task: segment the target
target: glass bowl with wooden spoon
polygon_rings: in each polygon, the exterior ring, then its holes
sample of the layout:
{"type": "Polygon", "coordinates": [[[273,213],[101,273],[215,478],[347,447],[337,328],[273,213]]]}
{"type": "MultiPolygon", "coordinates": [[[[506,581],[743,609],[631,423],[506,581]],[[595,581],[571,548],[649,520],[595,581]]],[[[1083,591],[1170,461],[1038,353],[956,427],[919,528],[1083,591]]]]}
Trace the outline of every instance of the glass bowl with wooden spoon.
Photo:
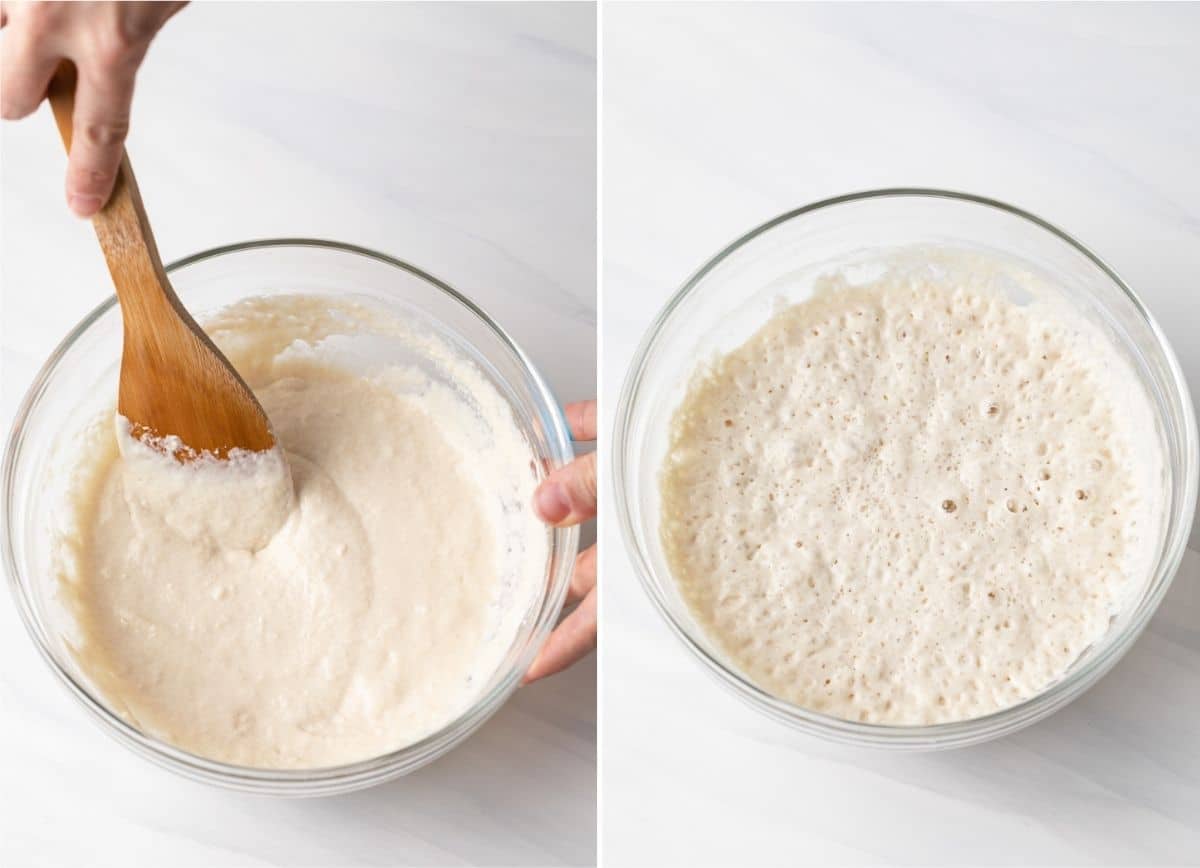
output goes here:
{"type": "MultiPolygon", "coordinates": [[[[60,344],[34,381],[19,408],[0,470],[0,502],[3,506],[0,552],[18,608],[39,652],[57,678],[106,731],[139,755],[190,778],[239,790],[290,796],[334,794],[370,786],[413,771],[461,743],[510,697],[555,622],[562,605],[578,542],[576,530],[547,529],[548,553],[536,594],[522,605],[521,626],[494,673],[480,687],[476,701],[459,716],[422,740],[381,756],[337,767],[295,771],[248,768],[213,761],[188,753],[138,728],[110,704],[73,658],[71,619],[57,598],[52,529],[61,518],[65,450],[71,450],[75,433],[111,405],[118,388],[123,344],[122,313],[112,297],[86,317],[60,344]]],[[[525,354],[483,310],[447,284],[407,263],[367,249],[313,239],[280,239],[245,243],[199,253],[163,268],[181,302],[200,320],[243,299],[300,292],[370,302],[442,336],[476,366],[504,398],[529,447],[529,470],[536,478],[572,459],[571,436],[552,393],[525,354]]]]}

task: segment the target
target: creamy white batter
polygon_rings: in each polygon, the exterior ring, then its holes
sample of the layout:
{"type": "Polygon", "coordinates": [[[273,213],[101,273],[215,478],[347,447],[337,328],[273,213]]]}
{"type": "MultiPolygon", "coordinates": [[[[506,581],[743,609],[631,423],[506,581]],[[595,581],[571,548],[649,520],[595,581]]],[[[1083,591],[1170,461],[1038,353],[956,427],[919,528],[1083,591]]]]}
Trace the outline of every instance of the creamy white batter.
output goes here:
{"type": "Polygon", "coordinates": [[[661,474],[662,544],[685,601],[722,655],[764,689],[802,706],[856,721],[921,724],[967,719],[1005,707],[1044,690],[1105,632],[1132,585],[1144,579],[1159,527],[1161,458],[1147,399],[1125,365],[1092,328],[1048,300],[1021,306],[992,291],[993,269],[952,257],[934,267],[898,264],[878,278],[853,286],[838,272],[824,278],[813,299],[781,310],[745,344],[699,368],[673,418],[669,452],[661,474]]]}
{"type": "Polygon", "coordinates": [[[379,311],[322,298],[293,296],[243,301],[206,325],[248,381],[271,419],[282,452],[182,465],[129,438],[121,421],[93,426],[74,494],[72,531],[60,539],[61,585],[78,626],[76,658],[107,700],[138,727],[191,752],[230,763],[268,768],[314,768],[369,758],[408,745],[451,721],[477,698],[508,651],[545,565],[548,537],[528,506],[533,492],[532,454],[507,405],[477,370],[435,338],[412,331],[379,311]]]}

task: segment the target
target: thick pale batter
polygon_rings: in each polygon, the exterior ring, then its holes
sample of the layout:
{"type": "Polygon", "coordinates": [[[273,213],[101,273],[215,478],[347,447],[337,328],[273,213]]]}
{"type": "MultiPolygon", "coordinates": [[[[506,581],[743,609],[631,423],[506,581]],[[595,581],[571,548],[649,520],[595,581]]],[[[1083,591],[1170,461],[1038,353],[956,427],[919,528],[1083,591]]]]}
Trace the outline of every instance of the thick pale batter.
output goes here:
{"type": "Polygon", "coordinates": [[[128,438],[121,421],[94,426],[75,494],[73,531],[61,540],[62,584],[78,625],[77,659],[108,700],[137,726],[194,753],[232,763],[269,768],[312,768],[369,758],[417,741],[463,712],[487,684],[513,640],[546,559],[547,534],[528,508],[532,494],[531,452],[501,397],[476,369],[430,336],[413,333],[374,310],[309,296],[244,301],[207,325],[253,387],[272,423],[283,452],[182,465],[128,438]],[[395,364],[397,345],[413,363],[395,364]]]}
{"type": "Polygon", "coordinates": [[[1035,695],[1056,679],[1103,633],[1134,582],[1142,580],[1157,536],[1162,492],[1155,484],[1159,455],[1146,395],[1132,384],[1132,374],[1094,331],[1047,303],[1018,305],[990,290],[988,268],[897,267],[877,279],[853,286],[838,274],[826,277],[812,300],[781,310],[745,344],[699,369],[674,417],[669,453],[661,475],[662,541],[687,606],[725,657],[765,690],[805,707],[856,721],[921,724],[974,718],[1035,695]]]}

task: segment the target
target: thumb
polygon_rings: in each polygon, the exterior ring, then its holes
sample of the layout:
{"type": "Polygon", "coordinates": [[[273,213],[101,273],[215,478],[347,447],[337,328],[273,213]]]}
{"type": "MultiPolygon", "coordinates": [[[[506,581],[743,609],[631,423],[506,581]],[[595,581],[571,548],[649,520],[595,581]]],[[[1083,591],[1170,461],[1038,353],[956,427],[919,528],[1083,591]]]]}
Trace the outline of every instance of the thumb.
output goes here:
{"type": "Polygon", "coordinates": [[[90,217],[100,210],[111,194],[124,151],[124,142],[128,128],[133,89],[133,69],[111,70],[102,75],[89,74],[81,68],[75,95],[74,128],[68,164],[67,183],[68,204],[78,217],[90,217]]]}

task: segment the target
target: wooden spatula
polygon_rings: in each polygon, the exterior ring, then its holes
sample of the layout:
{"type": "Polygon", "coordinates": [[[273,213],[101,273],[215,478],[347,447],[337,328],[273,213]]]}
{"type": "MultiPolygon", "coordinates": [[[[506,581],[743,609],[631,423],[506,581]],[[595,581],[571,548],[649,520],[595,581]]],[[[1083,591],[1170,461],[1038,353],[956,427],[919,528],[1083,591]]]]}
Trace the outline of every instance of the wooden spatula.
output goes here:
{"type": "MultiPolygon", "coordinates": [[[[257,451],[272,449],[275,440],[263,409],[242,379],[184,308],[171,286],[163,268],[127,155],[123,157],[111,198],[92,221],[114,283],[123,316],[124,337],[117,411],[131,422],[133,436],[153,445],[161,445],[161,438],[177,435],[185,447],[173,451],[182,462],[206,452],[223,459],[234,449],[257,451]]],[[[64,144],[70,150],[76,73],[73,64],[61,64],[47,94],[64,144]]]]}

